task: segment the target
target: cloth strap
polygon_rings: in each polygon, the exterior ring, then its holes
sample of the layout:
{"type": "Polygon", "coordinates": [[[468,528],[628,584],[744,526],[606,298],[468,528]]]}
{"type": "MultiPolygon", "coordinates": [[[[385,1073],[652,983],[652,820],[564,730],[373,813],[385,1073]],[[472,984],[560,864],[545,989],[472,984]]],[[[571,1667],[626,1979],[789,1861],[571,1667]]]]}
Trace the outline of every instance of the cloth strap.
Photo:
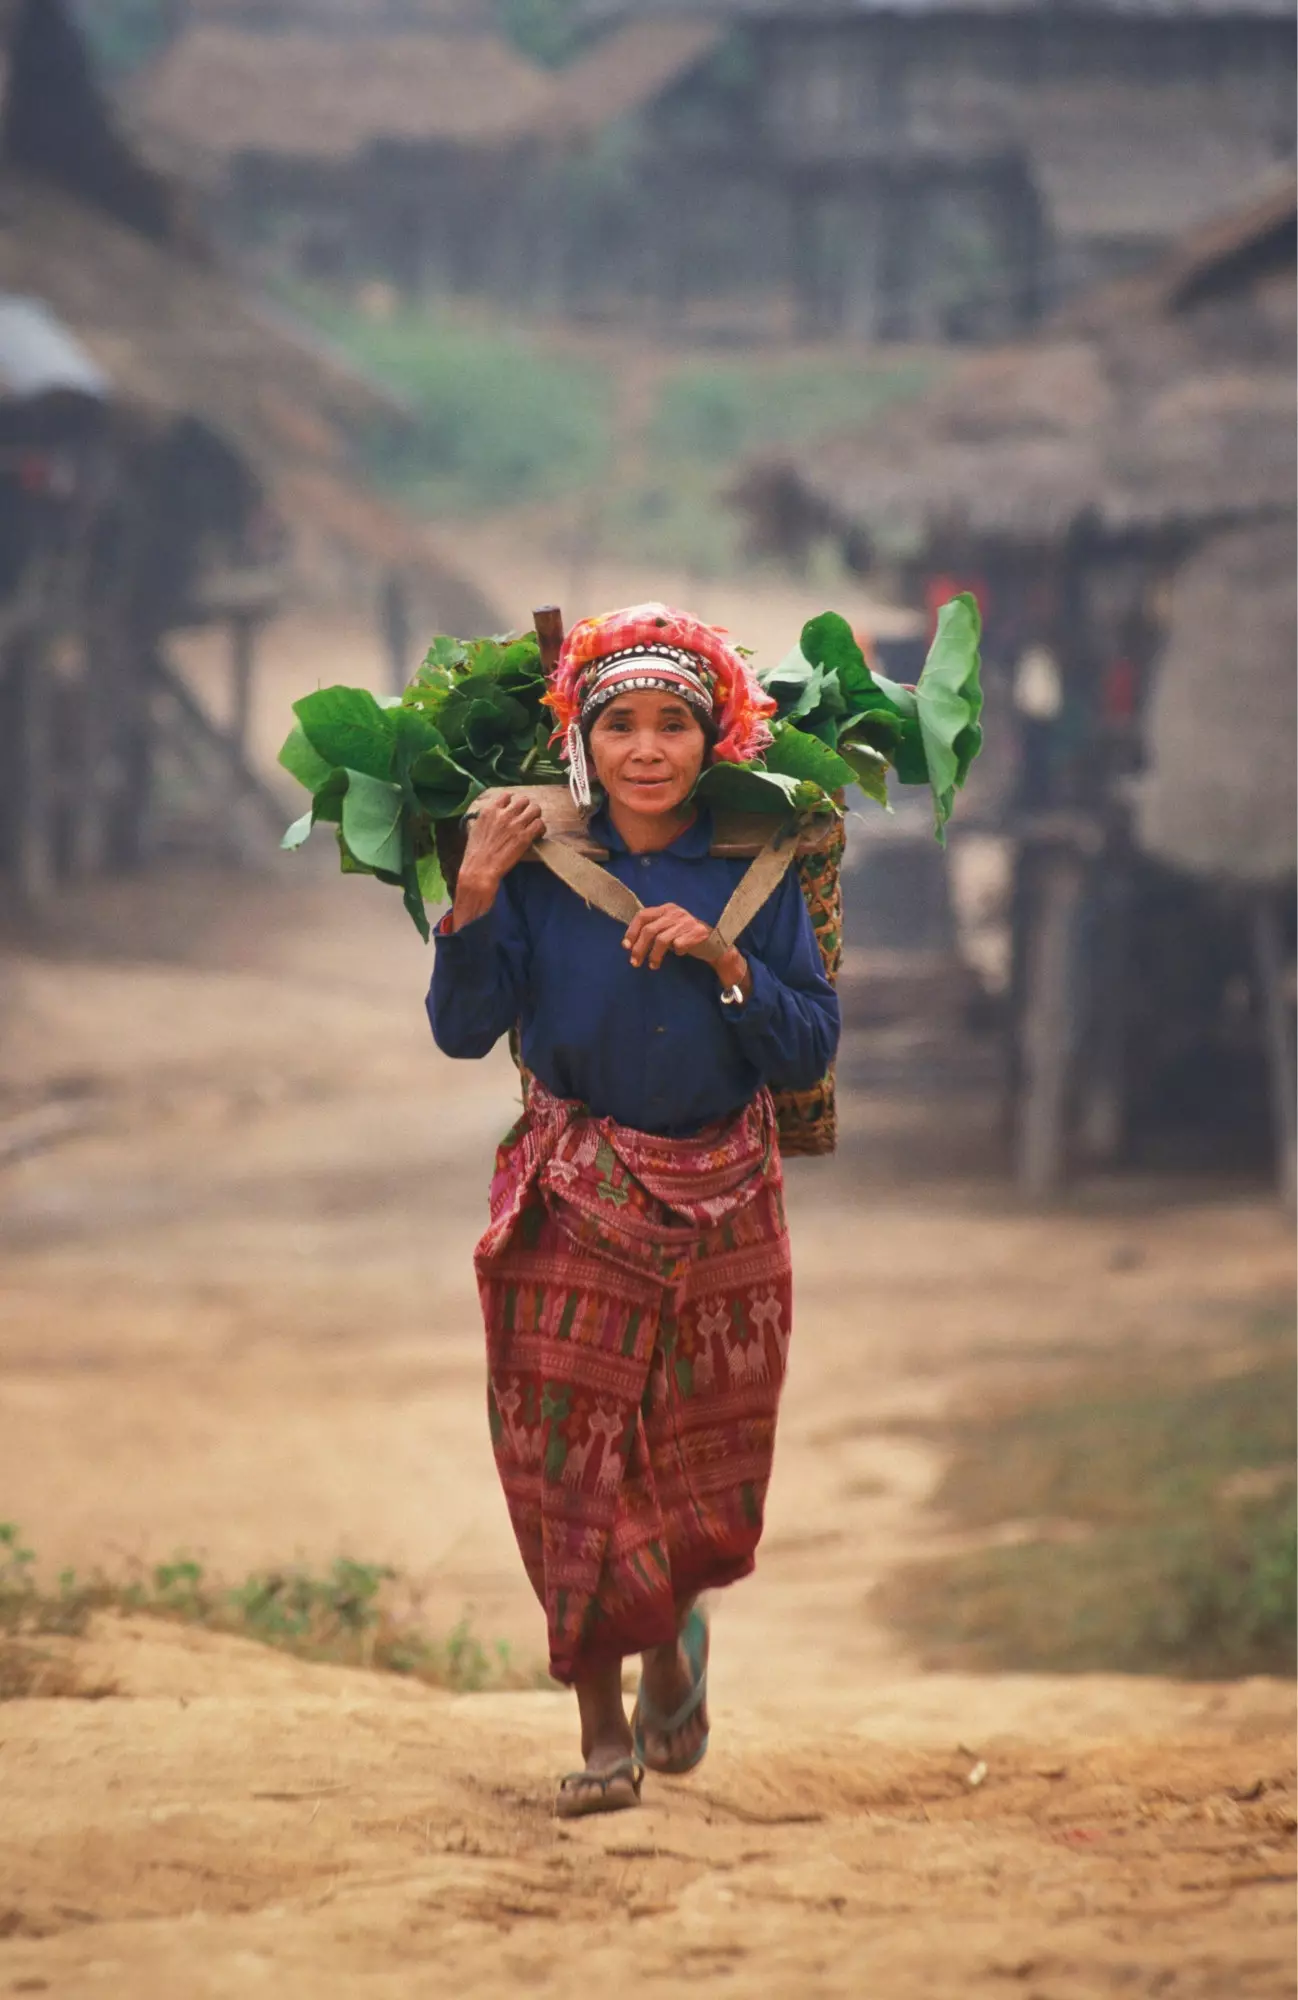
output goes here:
{"type": "MultiPolygon", "coordinates": [[[[707,940],[688,954],[713,964],[726,954],[777,888],[796,855],[798,828],[794,820],[779,824],[750,865],[725,906],[707,940]]],[[[596,862],[564,842],[546,836],[534,844],[531,853],[585,901],[626,926],[645,907],[633,891],[596,862]]]]}

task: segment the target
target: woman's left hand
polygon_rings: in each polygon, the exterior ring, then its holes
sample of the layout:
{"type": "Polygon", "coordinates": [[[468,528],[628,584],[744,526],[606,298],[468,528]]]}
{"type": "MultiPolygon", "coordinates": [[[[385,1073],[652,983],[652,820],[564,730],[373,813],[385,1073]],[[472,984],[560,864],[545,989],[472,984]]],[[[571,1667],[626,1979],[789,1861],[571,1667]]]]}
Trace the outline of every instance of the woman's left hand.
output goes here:
{"type": "MultiPolygon", "coordinates": [[[[628,927],[623,942],[631,957],[631,963],[637,967],[647,962],[651,970],[659,970],[667,954],[704,956],[699,947],[707,945],[714,935],[711,928],[678,905],[668,904],[639,911],[628,927]]],[[[720,958],[707,958],[724,988],[738,987],[746,998],[751,988],[751,976],[746,960],[734,946],[720,958]]]]}
{"type": "Polygon", "coordinates": [[[678,905],[667,904],[641,910],[632,920],[623,939],[624,948],[629,951],[632,964],[637,967],[647,962],[652,971],[660,968],[667,954],[690,955],[712,937],[711,928],[678,905]]]}

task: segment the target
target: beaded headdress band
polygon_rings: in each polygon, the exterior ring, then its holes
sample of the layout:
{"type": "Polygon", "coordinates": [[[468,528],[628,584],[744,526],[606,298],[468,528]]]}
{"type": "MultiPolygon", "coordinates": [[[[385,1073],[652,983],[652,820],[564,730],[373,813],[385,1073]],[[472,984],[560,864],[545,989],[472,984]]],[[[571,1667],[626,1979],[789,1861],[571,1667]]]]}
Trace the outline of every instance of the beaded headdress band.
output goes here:
{"type": "Polygon", "coordinates": [[[584,808],[592,802],[583,726],[597,713],[621,695],[642,692],[660,692],[679,697],[710,721],[714,712],[713,679],[701,657],[682,648],[641,644],[593,661],[580,686],[580,711],[566,732],[570,788],[576,803],[584,808]]]}

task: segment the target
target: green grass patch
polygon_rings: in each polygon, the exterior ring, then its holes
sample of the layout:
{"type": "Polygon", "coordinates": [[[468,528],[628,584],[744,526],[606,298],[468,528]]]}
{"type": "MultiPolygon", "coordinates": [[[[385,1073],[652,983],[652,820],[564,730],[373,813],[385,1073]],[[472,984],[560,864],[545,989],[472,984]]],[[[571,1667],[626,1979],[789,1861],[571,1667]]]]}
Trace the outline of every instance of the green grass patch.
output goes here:
{"type": "Polygon", "coordinates": [[[909,1568],[883,1587],[883,1605],[932,1665],[1048,1671],[1127,1671],[1213,1678],[1295,1670],[1295,1364],[1291,1334],[1277,1336],[1273,1320],[1257,1327],[1227,1373],[1210,1372],[1202,1352],[1163,1354],[1157,1375],[1113,1367],[1077,1379],[1066,1392],[1017,1406],[956,1431],[953,1457],[935,1502],[961,1528],[994,1530],[1009,1523],[1025,1524],[1024,1539],[909,1568]]]}
{"type": "Polygon", "coordinates": [[[281,302],[410,406],[410,423],[385,425],[359,442],[368,470],[376,480],[429,518],[485,513],[541,501],[560,502],[566,539],[577,533],[604,553],[715,575],[736,567],[744,525],[724,496],[740,466],[755,452],[807,446],[869,420],[885,405],[918,392],[932,381],[936,362],[926,355],[780,356],[749,353],[720,358],[646,356],[643,342],[628,343],[624,357],[611,341],[596,356],[576,354],[569,339],[544,328],[509,326],[496,316],[470,320],[404,304],[378,317],[316,288],[282,288],[281,302]],[[623,369],[655,369],[657,388],[622,399],[638,412],[632,431],[620,430],[618,386],[623,369]]]}
{"type": "Polygon", "coordinates": [[[665,464],[687,458],[706,464],[735,463],[753,452],[811,442],[867,422],[889,403],[917,393],[933,379],[934,362],[921,355],[872,359],[864,355],[847,359],[737,357],[724,361],[684,362],[666,378],[649,426],[648,441],[651,453],[665,464]]]}
{"type": "Polygon", "coordinates": [[[410,406],[410,424],[384,427],[360,441],[372,474],[430,517],[463,511],[489,511],[572,491],[594,480],[610,437],[612,390],[607,371],[546,347],[541,341],[499,325],[465,326],[413,307],[398,307],[389,317],[376,318],[318,292],[294,289],[283,300],[374,378],[400,395],[410,406]]]}
{"type": "Polygon", "coordinates": [[[464,1619],[443,1640],[432,1637],[424,1627],[419,1593],[391,1567],[340,1558],[320,1574],[298,1564],[254,1572],[234,1587],[210,1576],[202,1564],[183,1556],[121,1579],[63,1572],[52,1587],[41,1583],[35,1556],[14,1524],[0,1522],[0,1699],[37,1694],[97,1695],[113,1690],[80,1684],[74,1663],[41,1649],[41,1639],[81,1637],[95,1613],[110,1612],[154,1617],[257,1641],[305,1659],[395,1673],[459,1692],[550,1684],[545,1673],[518,1667],[506,1643],[483,1644],[464,1619]]]}

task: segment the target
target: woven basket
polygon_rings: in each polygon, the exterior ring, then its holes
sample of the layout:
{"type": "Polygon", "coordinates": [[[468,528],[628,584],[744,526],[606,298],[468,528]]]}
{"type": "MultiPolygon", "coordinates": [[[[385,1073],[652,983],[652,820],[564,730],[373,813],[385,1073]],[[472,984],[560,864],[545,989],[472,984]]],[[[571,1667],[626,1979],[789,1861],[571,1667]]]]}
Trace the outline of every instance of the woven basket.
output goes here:
{"type": "MultiPolygon", "coordinates": [[[[842,957],[842,907],[841,866],[845,845],[845,833],[841,821],[829,842],[800,854],[794,865],[811,918],[826,975],[835,984],[842,957]]],[[[823,1156],[835,1151],[837,1132],[835,1077],[832,1064],[825,1076],[809,1090],[774,1093],[781,1149],[784,1155],[823,1156]]]]}

